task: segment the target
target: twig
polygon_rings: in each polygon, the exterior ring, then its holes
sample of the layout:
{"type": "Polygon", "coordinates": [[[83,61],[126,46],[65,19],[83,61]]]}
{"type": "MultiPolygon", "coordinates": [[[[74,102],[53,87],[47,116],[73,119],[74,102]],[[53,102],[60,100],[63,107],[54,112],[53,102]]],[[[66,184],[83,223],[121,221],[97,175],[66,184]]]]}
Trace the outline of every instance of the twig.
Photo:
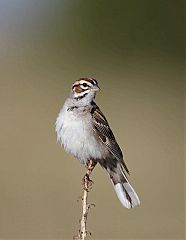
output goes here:
{"type": "Polygon", "coordinates": [[[93,204],[88,204],[87,200],[88,198],[88,196],[89,188],[92,182],[90,179],[90,176],[93,170],[96,165],[96,163],[91,160],[90,160],[87,165],[87,171],[83,179],[83,189],[82,206],[82,216],[80,224],[80,229],[78,237],[79,240],[85,240],[87,235],[86,225],[87,221],[88,213],[89,210],[93,204]]]}

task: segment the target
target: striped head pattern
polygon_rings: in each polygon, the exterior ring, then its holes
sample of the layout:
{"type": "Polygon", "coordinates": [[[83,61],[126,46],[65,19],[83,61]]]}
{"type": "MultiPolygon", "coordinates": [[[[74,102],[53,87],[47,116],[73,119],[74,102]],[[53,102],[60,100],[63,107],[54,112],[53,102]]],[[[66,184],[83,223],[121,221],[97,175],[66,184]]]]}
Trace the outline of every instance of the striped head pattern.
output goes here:
{"type": "Polygon", "coordinates": [[[93,78],[89,78],[83,77],[73,83],[72,88],[72,97],[78,100],[82,99],[89,95],[93,98],[95,97],[96,92],[100,90],[97,80],[93,78]]]}

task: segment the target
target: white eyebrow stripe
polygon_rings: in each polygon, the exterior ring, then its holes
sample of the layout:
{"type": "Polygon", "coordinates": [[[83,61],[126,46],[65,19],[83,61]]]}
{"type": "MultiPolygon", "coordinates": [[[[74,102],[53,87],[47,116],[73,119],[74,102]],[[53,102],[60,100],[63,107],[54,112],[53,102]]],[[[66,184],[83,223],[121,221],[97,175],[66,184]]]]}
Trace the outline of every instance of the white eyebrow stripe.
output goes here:
{"type": "Polygon", "coordinates": [[[89,86],[91,87],[93,85],[88,81],[84,80],[80,80],[80,81],[81,86],[84,82],[85,83],[89,86]]]}

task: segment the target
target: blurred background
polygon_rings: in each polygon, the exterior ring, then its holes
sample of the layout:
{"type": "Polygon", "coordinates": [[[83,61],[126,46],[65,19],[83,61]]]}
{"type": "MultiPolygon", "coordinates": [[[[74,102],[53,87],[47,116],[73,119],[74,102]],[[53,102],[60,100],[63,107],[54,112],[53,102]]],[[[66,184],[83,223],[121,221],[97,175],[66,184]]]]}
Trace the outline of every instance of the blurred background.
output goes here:
{"type": "Polygon", "coordinates": [[[88,229],[93,235],[92,239],[184,239],[184,9],[184,0],[158,0],[154,1],[142,0],[91,1],[75,0],[0,0],[0,132],[0,239],[15,238],[19,239],[44,238],[70,239],[78,233],[81,210],[81,203],[77,201],[82,192],[81,180],[86,170],[77,160],[67,154],[56,142],[56,136],[54,128],[56,117],[70,91],[72,82],[82,76],[94,77],[98,80],[101,90],[97,96],[96,101],[106,116],[125,155],[125,160],[131,173],[130,181],[139,195],[142,206],[131,210],[123,209],[115,194],[109,179],[104,170],[97,166],[92,177],[94,184],[88,200],[97,206],[89,212],[88,229]]]}

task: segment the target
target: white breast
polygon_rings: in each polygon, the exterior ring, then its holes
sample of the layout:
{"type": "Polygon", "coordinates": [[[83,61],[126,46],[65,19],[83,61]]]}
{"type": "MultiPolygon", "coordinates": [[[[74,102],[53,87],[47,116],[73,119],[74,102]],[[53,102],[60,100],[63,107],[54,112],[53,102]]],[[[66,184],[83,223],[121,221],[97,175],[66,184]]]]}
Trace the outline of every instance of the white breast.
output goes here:
{"type": "Polygon", "coordinates": [[[87,161],[91,159],[101,159],[105,158],[108,153],[107,150],[93,130],[92,125],[92,118],[90,113],[83,112],[83,108],[76,109],[67,111],[67,104],[64,104],[64,106],[61,110],[56,121],[57,140],[60,141],[63,145],[66,151],[70,153],[80,160],[82,163],[86,164],[87,161]]]}

